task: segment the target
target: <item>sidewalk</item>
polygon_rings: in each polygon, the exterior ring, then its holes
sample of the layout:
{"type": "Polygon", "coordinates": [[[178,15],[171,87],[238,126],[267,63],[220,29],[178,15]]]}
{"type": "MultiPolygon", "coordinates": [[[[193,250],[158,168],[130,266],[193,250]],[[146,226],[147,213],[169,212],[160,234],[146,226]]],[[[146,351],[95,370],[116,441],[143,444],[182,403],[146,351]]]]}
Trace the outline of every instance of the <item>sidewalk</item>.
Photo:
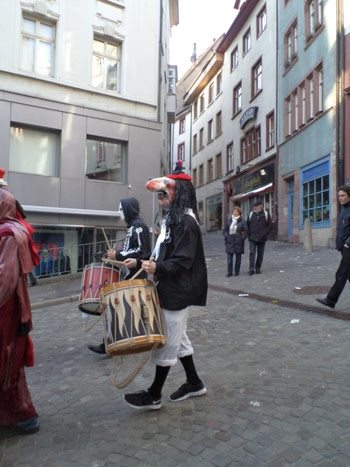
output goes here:
{"type": "MultiPolygon", "coordinates": [[[[261,275],[248,276],[249,247],[247,241],[245,254],[243,255],[241,273],[238,277],[226,277],[226,257],[222,233],[213,233],[203,236],[204,245],[208,269],[209,289],[237,295],[245,294],[248,299],[264,301],[271,306],[277,304],[307,311],[312,311],[342,319],[350,319],[349,292],[345,289],[334,312],[316,302],[314,298],[324,296],[334,281],[334,275],[339,263],[340,255],[334,249],[315,247],[312,253],[305,252],[303,246],[279,242],[269,241],[266,245],[265,257],[261,275]]],[[[29,288],[33,309],[78,300],[81,284],[81,274],[77,273],[39,281],[39,285],[29,288]]]]}

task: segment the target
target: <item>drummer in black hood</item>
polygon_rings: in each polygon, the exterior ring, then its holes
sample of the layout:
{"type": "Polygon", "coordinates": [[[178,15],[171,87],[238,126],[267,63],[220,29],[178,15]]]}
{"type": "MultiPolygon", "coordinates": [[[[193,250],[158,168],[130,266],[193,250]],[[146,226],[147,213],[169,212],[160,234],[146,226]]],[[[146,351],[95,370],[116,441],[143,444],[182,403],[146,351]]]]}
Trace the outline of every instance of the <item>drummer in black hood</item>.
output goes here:
{"type": "MultiPolygon", "coordinates": [[[[119,251],[115,249],[111,249],[107,251],[107,258],[122,261],[127,271],[121,279],[122,280],[130,279],[141,267],[141,260],[148,260],[151,256],[150,233],[148,228],[140,216],[140,209],[138,200],[135,198],[120,199],[119,210],[122,219],[127,224],[126,237],[124,243],[123,250],[119,251]]],[[[88,348],[92,351],[101,354],[105,354],[105,348],[104,343],[97,345],[89,345],[88,348]]],[[[148,274],[144,271],[139,274],[138,278],[146,278],[148,274]]]]}

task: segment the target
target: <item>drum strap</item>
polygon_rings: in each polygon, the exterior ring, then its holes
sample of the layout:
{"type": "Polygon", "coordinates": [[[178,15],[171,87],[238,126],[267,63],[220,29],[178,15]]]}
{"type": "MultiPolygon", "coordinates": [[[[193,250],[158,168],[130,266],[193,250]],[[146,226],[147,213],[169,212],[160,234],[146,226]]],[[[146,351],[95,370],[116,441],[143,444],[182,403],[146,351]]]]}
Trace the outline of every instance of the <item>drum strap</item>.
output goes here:
{"type": "Polygon", "coordinates": [[[121,381],[119,383],[116,378],[115,374],[112,379],[112,384],[118,388],[118,389],[122,389],[129,385],[141,371],[152,356],[159,344],[159,342],[156,342],[153,346],[151,350],[147,353],[138,366],[126,377],[121,381]]]}

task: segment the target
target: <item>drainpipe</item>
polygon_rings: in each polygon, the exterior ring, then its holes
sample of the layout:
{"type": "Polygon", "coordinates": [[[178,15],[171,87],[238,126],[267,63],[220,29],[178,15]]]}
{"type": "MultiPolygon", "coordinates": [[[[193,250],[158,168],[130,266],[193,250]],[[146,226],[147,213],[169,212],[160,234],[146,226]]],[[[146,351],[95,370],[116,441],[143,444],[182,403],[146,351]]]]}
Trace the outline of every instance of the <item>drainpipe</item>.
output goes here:
{"type": "Polygon", "coordinates": [[[279,208],[278,203],[278,192],[279,186],[278,182],[279,178],[279,152],[278,127],[279,117],[278,119],[279,111],[279,48],[279,30],[278,26],[279,22],[279,10],[278,6],[279,4],[279,0],[276,0],[276,61],[275,68],[276,78],[275,76],[276,82],[275,111],[275,145],[276,149],[274,177],[275,193],[275,213],[276,235],[276,239],[278,239],[279,208]]]}
{"type": "Polygon", "coordinates": [[[344,15],[343,0],[337,0],[336,5],[336,85],[336,168],[337,166],[336,181],[338,187],[344,184],[344,99],[343,97],[344,85],[344,15]]]}

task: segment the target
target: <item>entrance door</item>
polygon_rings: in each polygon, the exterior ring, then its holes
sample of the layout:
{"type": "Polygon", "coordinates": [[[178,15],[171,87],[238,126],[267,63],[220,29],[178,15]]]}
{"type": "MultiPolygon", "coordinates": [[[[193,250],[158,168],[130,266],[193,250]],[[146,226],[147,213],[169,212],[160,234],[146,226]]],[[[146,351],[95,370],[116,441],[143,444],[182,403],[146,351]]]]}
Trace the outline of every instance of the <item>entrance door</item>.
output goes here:
{"type": "Polygon", "coordinates": [[[287,182],[287,197],[288,221],[288,225],[287,230],[288,238],[291,239],[293,235],[293,227],[294,219],[293,215],[294,209],[294,180],[291,180],[287,182]]]}

